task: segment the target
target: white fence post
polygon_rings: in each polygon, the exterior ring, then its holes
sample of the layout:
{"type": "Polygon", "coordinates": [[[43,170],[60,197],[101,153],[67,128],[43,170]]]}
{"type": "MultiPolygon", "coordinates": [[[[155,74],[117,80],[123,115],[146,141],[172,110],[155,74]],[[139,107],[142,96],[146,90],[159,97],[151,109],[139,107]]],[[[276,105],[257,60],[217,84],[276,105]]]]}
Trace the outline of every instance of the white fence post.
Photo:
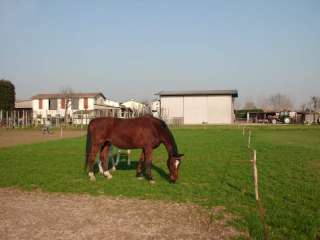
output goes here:
{"type": "Polygon", "coordinates": [[[253,150],[253,173],[254,179],[255,195],[256,201],[259,201],[258,183],[258,175],[256,161],[256,150],[253,150]]]}

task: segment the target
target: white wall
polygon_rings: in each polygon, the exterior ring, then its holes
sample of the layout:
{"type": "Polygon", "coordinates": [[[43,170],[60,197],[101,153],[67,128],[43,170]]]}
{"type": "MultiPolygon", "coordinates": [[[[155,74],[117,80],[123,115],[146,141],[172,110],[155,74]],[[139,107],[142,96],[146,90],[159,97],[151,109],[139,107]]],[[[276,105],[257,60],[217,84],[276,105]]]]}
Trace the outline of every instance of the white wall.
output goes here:
{"type": "Polygon", "coordinates": [[[161,115],[164,119],[181,118],[183,117],[183,97],[177,96],[167,96],[165,97],[161,97],[160,101],[161,115]]]}
{"type": "Polygon", "coordinates": [[[228,124],[233,123],[234,117],[233,109],[233,105],[234,101],[232,96],[162,96],[160,100],[161,100],[161,114],[163,118],[169,122],[174,118],[184,118],[184,124],[200,124],[204,123],[215,124],[228,124]]]}
{"type": "Polygon", "coordinates": [[[208,121],[208,115],[207,100],[207,96],[185,96],[184,99],[184,124],[196,124],[207,123],[208,121]]]}
{"type": "Polygon", "coordinates": [[[233,122],[233,104],[232,97],[230,96],[208,96],[207,102],[209,103],[207,104],[208,110],[208,123],[217,124],[228,124],[233,122]]]}

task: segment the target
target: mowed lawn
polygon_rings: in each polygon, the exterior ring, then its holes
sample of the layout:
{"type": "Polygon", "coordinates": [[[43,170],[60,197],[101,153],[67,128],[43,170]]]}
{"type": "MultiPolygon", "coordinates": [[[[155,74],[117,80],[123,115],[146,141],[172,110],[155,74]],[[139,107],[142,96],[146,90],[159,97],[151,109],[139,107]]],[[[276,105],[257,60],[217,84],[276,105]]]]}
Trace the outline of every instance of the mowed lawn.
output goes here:
{"type": "MultiPolygon", "coordinates": [[[[168,170],[166,166],[167,155],[163,146],[154,152],[153,171],[156,184],[149,184],[146,180],[141,181],[135,178],[135,166],[140,152],[134,149],[132,166],[128,167],[125,161],[121,162],[117,171],[113,173],[113,180],[107,180],[97,174],[97,182],[89,182],[83,168],[84,160],[85,138],[68,139],[29,145],[21,145],[13,147],[0,149],[0,187],[21,187],[28,190],[37,189],[53,192],[63,192],[86,193],[94,195],[108,195],[183,202],[192,202],[208,208],[215,206],[224,206],[237,217],[231,223],[248,232],[253,239],[263,239],[263,229],[255,201],[252,172],[250,161],[252,150],[247,149],[247,135],[242,137],[242,127],[211,126],[204,129],[200,127],[173,129],[180,152],[185,154],[180,170],[180,176],[176,184],[169,184],[167,176],[168,170]]],[[[320,236],[320,128],[316,126],[255,126],[250,128],[252,132],[251,147],[257,150],[257,158],[260,192],[270,239],[313,239],[320,236]]]]}

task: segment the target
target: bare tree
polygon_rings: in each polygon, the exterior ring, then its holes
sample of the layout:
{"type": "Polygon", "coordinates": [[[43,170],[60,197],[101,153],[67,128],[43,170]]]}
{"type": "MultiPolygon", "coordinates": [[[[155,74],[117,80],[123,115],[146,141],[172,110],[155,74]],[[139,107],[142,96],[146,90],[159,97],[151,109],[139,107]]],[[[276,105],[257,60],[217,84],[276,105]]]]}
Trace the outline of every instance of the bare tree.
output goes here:
{"type": "Polygon", "coordinates": [[[244,109],[256,109],[257,108],[254,102],[250,100],[246,101],[244,105],[244,109]]]}
{"type": "MultiPolygon", "coordinates": [[[[66,126],[67,124],[69,119],[68,110],[73,97],[74,93],[72,89],[73,88],[67,87],[63,87],[61,90],[61,101],[65,102],[64,103],[65,110],[64,117],[64,122],[66,126]]],[[[63,104],[62,102],[61,104],[63,104]]]]}
{"type": "Polygon", "coordinates": [[[151,102],[149,100],[145,99],[140,102],[144,105],[143,114],[143,115],[147,114],[151,114],[152,113],[151,108],[151,102]]]}
{"type": "Polygon", "coordinates": [[[305,103],[302,103],[300,106],[299,110],[302,112],[307,112],[311,109],[309,109],[309,104],[305,103]]]}
{"type": "Polygon", "coordinates": [[[320,97],[314,96],[312,96],[310,100],[310,109],[313,114],[313,121],[316,122],[316,113],[320,111],[320,97]]]}
{"type": "Polygon", "coordinates": [[[264,111],[272,111],[271,105],[270,104],[269,99],[263,96],[260,96],[258,99],[258,107],[264,111]]]}
{"type": "Polygon", "coordinates": [[[284,95],[277,93],[279,94],[271,95],[269,98],[269,103],[271,107],[272,110],[275,111],[291,110],[293,106],[291,99],[288,96],[284,95]]]}
{"type": "Polygon", "coordinates": [[[236,110],[240,110],[241,107],[239,101],[234,101],[234,109],[236,110]]]}

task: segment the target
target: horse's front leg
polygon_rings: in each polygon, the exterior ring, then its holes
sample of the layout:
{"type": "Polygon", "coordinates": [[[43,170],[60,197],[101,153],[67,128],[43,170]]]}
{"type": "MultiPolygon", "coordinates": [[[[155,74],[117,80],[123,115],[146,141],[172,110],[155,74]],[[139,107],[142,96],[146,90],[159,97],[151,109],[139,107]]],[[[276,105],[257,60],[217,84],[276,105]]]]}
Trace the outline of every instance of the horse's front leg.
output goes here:
{"type": "Polygon", "coordinates": [[[112,177],[108,170],[109,157],[109,149],[111,145],[109,143],[105,143],[101,149],[100,152],[100,162],[99,169],[102,174],[109,179],[113,178],[112,177]]]}
{"type": "Polygon", "coordinates": [[[96,155],[99,150],[99,145],[95,144],[92,144],[91,148],[89,152],[89,156],[87,156],[88,158],[88,175],[91,181],[95,181],[96,180],[93,169],[94,164],[96,155]]]}
{"type": "Polygon", "coordinates": [[[151,183],[155,183],[154,178],[153,178],[151,170],[152,166],[152,148],[148,149],[145,149],[145,159],[146,171],[147,177],[150,182],[151,183]]]}
{"type": "Polygon", "coordinates": [[[136,176],[138,179],[142,179],[141,175],[143,168],[143,167],[145,160],[145,155],[144,150],[142,150],[139,161],[137,167],[136,176]]]}

